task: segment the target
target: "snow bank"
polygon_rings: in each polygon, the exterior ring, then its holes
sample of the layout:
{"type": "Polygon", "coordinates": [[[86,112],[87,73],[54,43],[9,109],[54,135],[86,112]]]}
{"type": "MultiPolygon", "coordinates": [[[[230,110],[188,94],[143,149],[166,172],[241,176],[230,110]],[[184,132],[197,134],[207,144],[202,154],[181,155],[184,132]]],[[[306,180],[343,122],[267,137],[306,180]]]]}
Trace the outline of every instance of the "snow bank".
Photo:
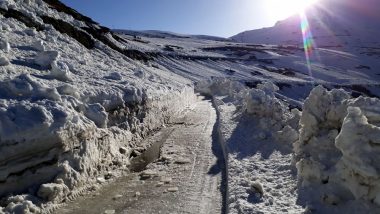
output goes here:
{"type": "Polygon", "coordinates": [[[81,16],[58,11],[44,1],[0,1],[0,89],[0,213],[34,213],[45,212],[50,206],[73,197],[99,180],[104,181],[112,179],[111,175],[120,175],[127,172],[131,153],[136,147],[144,147],[142,140],[177,115],[195,99],[193,87],[190,81],[166,71],[157,70],[129,58],[98,40],[85,33],[81,27],[93,26],[94,35],[102,31],[101,27],[81,16]],[[86,47],[86,38],[75,38],[76,33],[89,36],[92,42],[96,42],[96,47],[86,47]]]}
{"type": "Polygon", "coordinates": [[[230,213],[262,211],[267,212],[273,212],[272,208],[277,206],[275,200],[281,200],[282,196],[297,189],[288,199],[297,205],[286,205],[300,212],[297,207],[301,205],[308,211],[322,213],[376,213],[380,211],[380,169],[379,165],[380,123],[380,99],[365,97],[351,98],[350,94],[342,89],[327,90],[321,86],[314,88],[304,103],[302,112],[296,109],[289,110],[288,104],[276,98],[277,87],[269,82],[258,84],[256,88],[248,89],[239,83],[224,79],[216,79],[197,84],[198,89],[202,92],[214,96],[216,106],[220,116],[220,132],[226,143],[228,156],[229,208],[230,213]],[[274,168],[279,165],[274,183],[289,180],[287,184],[271,186],[273,179],[265,179],[273,173],[268,168],[274,168]],[[297,171],[298,185],[295,178],[286,177],[285,169],[292,171],[297,171]],[[271,150],[280,151],[281,155],[272,153],[269,157],[256,157],[258,153],[262,155],[271,150]],[[277,193],[272,195],[273,189],[280,189],[277,193]],[[271,204],[269,208],[259,204],[271,204]],[[286,161],[288,165],[280,164],[286,161]]]}
{"type": "Polygon", "coordinates": [[[348,107],[348,113],[343,122],[342,129],[336,139],[335,145],[342,153],[342,170],[346,175],[353,174],[347,178],[347,186],[356,198],[362,198],[368,200],[373,200],[376,204],[380,205],[380,182],[379,178],[380,166],[377,164],[380,163],[379,149],[378,146],[380,143],[380,127],[374,125],[369,123],[367,118],[359,107],[348,107]]]}
{"type": "Polygon", "coordinates": [[[380,151],[378,147],[380,136],[380,100],[375,98],[361,97],[352,99],[348,93],[342,90],[335,90],[329,91],[319,86],[314,88],[305,102],[300,122],[301,127],[299,140],[294,145],[296,163],[301,187],[310,200],[306,203],[318,211],[338,207],[351,213],[356,211],[365,212],[379,210],[374,204],[379,205],[380,187],[379,155],[380,151]],[[354,206],[355,210],[351,210],[354,206]]]}
{"type": "Polygon", "coordinates": [[[224,102],[230,102],[237,106],[240,106],[242,112],[260,119],[260,128],[269,132],[268,134],[275,136],[282,141],[289,137],[291,139],[290,143],[293,143],[298,137],[298,123],[300,116],[300,112],[296,109],[289,110],[289,105],[276,97],[274,93],[280,89],[277,86],[271,82],[265,82],[258,84],[256,88],[249,89],[241,83],[224,78],[214,78],[213,80],[203,81],[196,84],[196,89],[202,93],[214,96],[225,96],[224,102]]]}
{"type": "Polygon", "coordinates": [[[251,89],[238,82],[225,79],[213,79],[213,80],[197,83],[197,90],[212,96],[218,113],[218,132],[225,148],[228,183],[227,203],[229,213],[273,213],[286,210],[291,213],[302,213],[302,207],[296,204],[297,197],[294,193],[297,183],[293,176],[295,169],[291,164],[292,154],[292,143],[298,139],[298,122],[301,113],[297,109],[290,110],[286,103],[276,98],[275,93],[279,88],[270,82],[264,82],[251,89]]]}
{"type": "MultiPolygon", "coordinates": [[[[195,95],[191,87],[176,91],[169,91],[157,97],[146,98],[136,97],[135,101],[143,101],[131,103],[121,99],[121,106],[108,101],[90,104],[86,101],[103,100],[107,98],[104,93],[87,100],[82,98],[83,94],[78,93],[71,87],[50,88],[38,83],[34,78],[28,75],[22,75],[10,80],[0,82],[0,111],[0,196],[27,192],[32,195],[38,196],[39,200],[59,203],[73,190],[91,182],[87,180],[102,176],[106,172],[118,169],[126,169],[132,149],[151,131],[160,127],[172,117],[178,114],[181,109],[193,101],[195,95]],[[76,97],[64,94],[77,94],[76,97]]],[[[16,210],[18,206],[11,209],[16,210]]]]}

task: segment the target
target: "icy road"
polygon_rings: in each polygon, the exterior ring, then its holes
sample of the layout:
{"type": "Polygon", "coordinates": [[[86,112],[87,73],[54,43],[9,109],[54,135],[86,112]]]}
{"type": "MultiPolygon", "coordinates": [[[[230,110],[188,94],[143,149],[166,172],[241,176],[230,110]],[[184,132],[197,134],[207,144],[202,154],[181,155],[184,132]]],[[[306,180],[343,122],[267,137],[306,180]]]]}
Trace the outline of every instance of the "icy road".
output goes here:
{"type": "Polygon", "coordinates": [[[217,138],[216,127],[216,113],[210,101],[198,96],[197,102],[191,107],[185,110],[184,114],[158,133],[146,140],[151,141],[156,144],[162,144],[160,158],[146,167],[142,172],[131,173],[129,176],[116,179],[98,190],[67,204],[56,213],[60,214],[67,213],[192,213],[196,214],[203,213],[224,213],[223,199],[225,194],[224,179],[224,158],[217,138]]]}

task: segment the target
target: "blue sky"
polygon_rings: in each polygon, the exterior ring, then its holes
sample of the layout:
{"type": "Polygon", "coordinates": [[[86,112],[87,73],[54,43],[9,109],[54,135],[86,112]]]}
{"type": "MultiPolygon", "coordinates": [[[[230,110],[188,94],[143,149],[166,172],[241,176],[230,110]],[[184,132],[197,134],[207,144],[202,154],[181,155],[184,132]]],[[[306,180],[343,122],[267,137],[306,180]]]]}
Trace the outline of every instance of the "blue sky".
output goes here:
{"type": "Polygon", "coordinates": [[[285,17],[279,17],[272,13],[268,9],[267,0],[90,0],[63,0],[61,1],[105,26],[116,29],[149,30],[162,30],[188,34],[201,34],[228,37],[243,31],[248,30],[271,26],[279,19],[285,17]]]}

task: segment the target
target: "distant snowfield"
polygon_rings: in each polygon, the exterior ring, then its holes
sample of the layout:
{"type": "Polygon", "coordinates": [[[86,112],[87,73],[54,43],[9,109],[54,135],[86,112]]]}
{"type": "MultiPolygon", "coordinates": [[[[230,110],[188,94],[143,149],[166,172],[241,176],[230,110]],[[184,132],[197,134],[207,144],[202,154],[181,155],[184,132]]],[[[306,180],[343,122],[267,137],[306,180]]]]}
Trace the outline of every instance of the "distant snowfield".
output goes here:
{"type": "MultiPolygon", "coordinates": [[[[351,29],[365,26],[353,23],[347,28],[335,19],[329,22],[337,34],[350,32],[336,43],[321,30],[314,34],[317,45],[308,71],[297,22],[291,18],[271,28],[244,33],[230,39],[217,38],[208,36],[192,36],[156,31],[139,32],[107,29],[56,1],[46,0],[26,1],[0,0],[0,198],[0,213],[26,213],[51,212],[61,203],[101,184],[107,179],[127,173],[130,160],[148,145],[141,144],[143,139],[157,130],[195,101],[194,89],[212,96],[219,116],[219,131],[227,160],[229,185],[227,202],[231,213],[318,212],[376,212],[380,207],[380,178],[378,154],[380,115],[379,103],[380,91],[380,48],[377,28],[351,29]]],[[[360,19],[360,23],[379,23],[360,19]]],[[[329,16],[323,15],[325,22],[329,16]]]]}

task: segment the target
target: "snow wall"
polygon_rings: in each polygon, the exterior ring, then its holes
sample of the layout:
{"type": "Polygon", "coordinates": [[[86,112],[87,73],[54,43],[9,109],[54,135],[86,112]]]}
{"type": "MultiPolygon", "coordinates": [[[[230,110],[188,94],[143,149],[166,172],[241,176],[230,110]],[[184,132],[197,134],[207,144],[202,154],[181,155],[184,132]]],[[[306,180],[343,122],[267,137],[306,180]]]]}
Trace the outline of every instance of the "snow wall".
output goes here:
{"type": "Polygon", "coordinates": [[[149,66],[149,56],[135,50],[126,49],[116,41],[117,37],[108,29],[101,26],[55,0],[0,0],[0,213],[31,213],[48,212],[51,208],[65,200],[72,199],[81,192],[97,183],[103,183],[108,179],[128,172],[129,159],[143,150],[142,140],[175,117],[187,106],[195,100],[194,90],[190,81],[177,75],[149,66]]]}
{"type": "Polygon", "coordinates": [[[370,207],[374,205],[380,206],[380,146],[380,100],[376,98],[362,97],[351,99],[350,94],[342,90],[336,90],[329,91],[320,86],[312,90],[309,96],[305,101],[300,122],[301,127],[299,140],[294,144],[295,158],[301,189],[305,188],[309,198],[317,203],[325,203],[336,206],[343,205],[352,202],[350,206],[370,207]]]}
{"type": "MultiPolygon", "coordinates": [[[[30,200],[38,203],[41,198],[45,201],[60,202],[72,193],[71,191],[93,183],[100,177],[105,178],[113,171],[127,168],[132,151],[136,148],[144,137],[164,125],[171,117],[175,117],[182,109],[192,102],[195,96],[192,87],[186,87],[178,91],[172,91],[150,98],[142,98],[147,95],[137,89],[133,93],[119,94],[110,94],[104,93],[93,95],[92,99],[99,99],[98,103],[89,104],[65,93],[59,93],[56,88],[44,88],[34,82],[32,77],[26,75],[4,82],[0,82],[0,91],[7,91],[7,99],[0,99],[0,196],[4,197],[10,194],[25,194],[25,198],[39,196],[30,200]],[[113,101],[117,100],[117,104],[103,99],[108,96],[113,101]],[[125,101],[133,97],[137,102],[125,101]],[[36,95],[35,91],[41,92],[36,95]]],[[[3,204],[11,205],[7,211],[14,210],[12,198],[3,204]]]]}
{"type": "Polygon", "coordinates": [[[292,145],[294,154],[293,162],[297,170],[299,199],[297,203],[301,204],[308,210],[314,212],[334,212],[338,213],[344,210],[350,213],[379,211],[380,201],[380,167],[380,100],[376,98],[364,97],[352,98],[350,94],[342,89],[334,89],[329,91],[321,86],[315,87],[305,101],[301,112],[296,109],[290,110],[285,102],[276,98],[275,93],[278,87],[269,82],[260,84],[255,88],[249,89],[240,83],[221,78],[198,83],[197,88],[200,92],[214,96],[223,96],[238,107],[239,111],[259,118],[263,135],[258,131],[258,137],[270,137],[279,142],[292,145]]]}

